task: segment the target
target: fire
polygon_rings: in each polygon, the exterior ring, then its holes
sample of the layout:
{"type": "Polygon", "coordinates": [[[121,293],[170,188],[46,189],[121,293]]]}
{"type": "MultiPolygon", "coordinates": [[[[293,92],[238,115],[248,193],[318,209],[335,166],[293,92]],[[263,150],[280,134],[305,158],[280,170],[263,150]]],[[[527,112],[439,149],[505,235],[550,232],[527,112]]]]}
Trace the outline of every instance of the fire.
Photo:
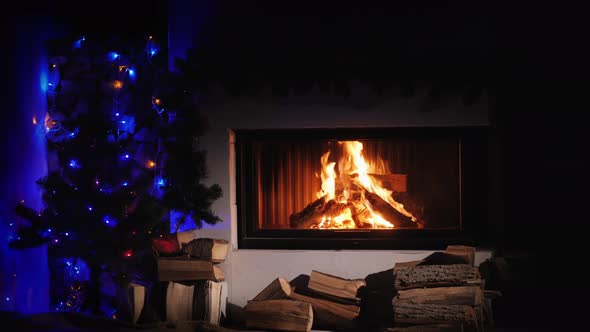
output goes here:
{"type": "MultiPolygon", "coordinates": [[[[326,211],[320,217],[318,222],[314,222],[309,228],[328,229],[374,228],[394,228],[396,221],[388,219],[381,211],[384,205],[390,205],[385,210],[392,208],[400,214],[415,223],[416,219],[403,205],[395,200],[392,195],[393,191],[383,187],[381,182],[373,175],[391,173],[383,160],[367,161],[363,155],[363,144],[358,141],[342,141],[337,143],[342,147],[343,152],[338,162],[330,161],[330,150],[321,157],[321,178],[322,182],[321,190],[316,193],[319,200],[323,198],[321,211],[326,211]]],[[[389,213],[390,218],[393,213],[389,213]]]]}

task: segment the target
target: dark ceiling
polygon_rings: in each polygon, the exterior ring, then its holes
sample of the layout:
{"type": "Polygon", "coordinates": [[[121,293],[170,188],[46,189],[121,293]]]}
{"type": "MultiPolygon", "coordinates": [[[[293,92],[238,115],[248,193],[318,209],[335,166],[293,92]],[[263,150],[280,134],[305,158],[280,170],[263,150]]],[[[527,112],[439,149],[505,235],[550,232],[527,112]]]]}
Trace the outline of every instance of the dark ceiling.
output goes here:
{"type": "Polygon", "coordinates": [[[465,1],[456,1],[452,4],[432,3],[424,1],[400,2],[378,6],[366,1],[353,6],[320,1],[311,2],[299,1],[226,1],[219,9],[213,23],[207,26],[206,43],[199,46],[200,62],[207,67],[205,75],[238,80],[247,80],[251,84],[258,80],[315,81],[357,79],[375,81],[411,78],[415,80],[470,82],[476,81],[480,85],[487,80],[488,68],[494,51],[492,34],[487,10],[481,2],[465,1]]]}

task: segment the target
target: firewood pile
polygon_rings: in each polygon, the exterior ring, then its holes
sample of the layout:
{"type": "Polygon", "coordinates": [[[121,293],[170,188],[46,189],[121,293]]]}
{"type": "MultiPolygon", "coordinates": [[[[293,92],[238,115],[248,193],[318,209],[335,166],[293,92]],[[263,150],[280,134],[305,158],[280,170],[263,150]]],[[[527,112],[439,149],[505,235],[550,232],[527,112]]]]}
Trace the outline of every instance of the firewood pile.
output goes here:
{"type": "MultiPolygon", "coordinates": [[[[390,270],[383,272],[392,273],[393,291],[389,301],[390,321],[384,322],[383,331],[453,331],[476,332],[485,331],[493,325],[492,301],[499,293],[483,289],[485,284],[477,268],[473,265],[475,251],[474,247],[458,246],[449,246],[446,251],[434,253],[423,260],[398,263],[390,270]]],[[[310,275],[301,275],[290,281],[281,278],[277,278],[250,300],[245,307],[246,327],[250,329],[288,331],[309,331],[315,329],[338,331],[364,330],[363,324],[367,319],[362,320],[363,310],[368,316],[373,309],[366,305],[367,299],[363,296],[367,283],[364,279],[346,279],[316,271],[311,271],[310,275]]]]}

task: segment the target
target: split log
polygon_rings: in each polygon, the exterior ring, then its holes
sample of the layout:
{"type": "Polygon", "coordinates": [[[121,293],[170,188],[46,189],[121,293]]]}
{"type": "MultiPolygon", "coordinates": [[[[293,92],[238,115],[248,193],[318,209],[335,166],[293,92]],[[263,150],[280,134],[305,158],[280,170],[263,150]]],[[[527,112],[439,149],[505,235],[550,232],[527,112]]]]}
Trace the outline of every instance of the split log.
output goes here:
{"type": "Polygon", "coordinates": [[[190,259],[183,257],[157,257],[157,263],[158,281],[172,281],[195,280],[211,280],[219,282],[225,280],[224,274],[220,267],[214,264],[210,261],[190,259]]]}
{"type": "Polygon", "coordinates": [[[343,318],[347,320],[353,320],[359,315],[360,311],[360,307],[353,305],[347,305],[339,303],[333,302],[327,300],[315,298],[304,295],[298,294],[295,289],[289,297],[294,300],[299,301],[310,303],[314,309],[323,310],[327,311],[336,316],[343,318]]]}
{"type": "Polygon", "coordinates": [[[477,286],[460,286],[458,287],[446,287],[424,288],[417,288],[399,291],[393,301],[394,304],[398,303],[429,304],[465,305],[478,306],[482,304],[484,299],[484,294],[481,288],[477,286]]]}
{"type": "Polygon", "coordinates": [[[365,196],[375,211],[379,213],[385,219],[391,223],[397,228],[414,228],[418,227],[418,224],[414,222],[408,217],[404,215],[399,212],[388,203],[375,193],[365,192],[365,196]]]}
{"type": "MultiPolygon", "coordinates": [[[[315,306],[312,305],[314,316],[314,321],[313,325],[314,329],[336,330],[353,330],[356,326],[356,320],[351,320],[337,315],[321,307],[315,306]]],[[[311,298],[320,299],[338,304],[349,305],[354,305],[358,306],[360,302],[347,299],[341,298],[326,294],[317,292],[312,290],[308,287],[310,276],[302,274],[289,281],[294,293],[311,298]]]]}
{"type": "Polygon", "coordinates": [[[394,282],[396,290],[401,290],[413,288],[430,287],[455,286],[470,285],[482,285],[483,282],[480,277],[479,271],[474,267],[467,264],[454,264],[452,265],[425,265],[398,267],[394,267],[394,282]]]}
{"type": "Polygon", "coordinates": [[[313,312],[311,304],[305,302],[286,300],[268,300],[264,301],[251,301],[245,306],[246,316],[246,326],[250,329],[276,330],[285,331],[310,331],[313,323],[313,312]]]}
{"type": "Polygon", "coordinates": [[[473,266],[474,265],[475,257],[475,247],[470,246],[458,245],[448,245],[445,251],[446,253],[462,257],[466,259],[468,263],[469,264],[473,266]]]}
{"type": "Polygon", "coordinates": [[[336,303],[348,305],[354,305],[359,306],[361,301],[356,299],[352,299],[339,297],[324,293],[313,290],[308,287],[309,285],[310,275],[301,274],[289,282],[292,290],[297,289],[298,294],[318,299],[321,299],[336,303]]]}
{"type": "Polygon", "coordinates": [[[187,243],[182,245],[182,252],[194,259],[205,260],[209,260],[215,263],[219,263],[225,261],[229,248],[229,244],[228,240],[207,238],[196,238],[187,243]]]}
{"type": "Polygon", "coordinates": [[[465,305],[424,304],[406,303],[394,304],[394,322],[399,323],[424,324],[434,324],[455,322],[458,323],[463,323],[467,326],[473,328],[479,327],[476,311],[473,306],[465,305]]]}
{"type": "Polygon", "coordinates": [[[360,301],[360,299],[357,295],[359,288],[366,286],[364,279],[346,279],[316,271],[312,271],[310,277],[308,287],[313,290],[322,293],[342,298],[360,301]]]}
{"type": "Polygon", "coordinates": [[[252,299],[252,301],[258,301],[280,299],[284,299],[288,298],[292,291],[289,282],[282,278],[277,278],[262,290],[257,296],[252,299]]]}

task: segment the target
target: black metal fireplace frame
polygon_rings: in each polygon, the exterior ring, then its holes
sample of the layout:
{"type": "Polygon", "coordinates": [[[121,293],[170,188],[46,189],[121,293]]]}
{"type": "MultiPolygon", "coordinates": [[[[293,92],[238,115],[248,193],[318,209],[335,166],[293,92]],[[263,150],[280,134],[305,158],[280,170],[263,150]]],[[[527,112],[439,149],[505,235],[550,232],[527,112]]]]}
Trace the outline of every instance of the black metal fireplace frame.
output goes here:
{"type": "Polygon", "coordinates": [[[490,158],[490,128],[486,126],[468,126],[464,127],[404,127],[382,128],[333,128],[291,129],[233,130],[236,168],[236,197],[238,221],[238,249],[313,249],[324,250],[365,249],[369,250],[384,249],[418,249],[437,250],[444,249],[448,244],[483,245],[489,241],[490,223],[488,210],[492,203],[490,199],[490,172],[493,164],[490,158]],[[461,218],[460,229],[444,230],[414,229],[380,230],[363,229],[347,230],[293,230],[259,229],[257,225],[258,216],[255,203],[256,191],[253,181],[255,172],[251,155],[252,141],[272,138],[277,136],[310,139],[337,139],[341,140],[362,138],[371,139],[394,138],[433,138],[458,139],[460,150],[460,179],[461,218]]]}

